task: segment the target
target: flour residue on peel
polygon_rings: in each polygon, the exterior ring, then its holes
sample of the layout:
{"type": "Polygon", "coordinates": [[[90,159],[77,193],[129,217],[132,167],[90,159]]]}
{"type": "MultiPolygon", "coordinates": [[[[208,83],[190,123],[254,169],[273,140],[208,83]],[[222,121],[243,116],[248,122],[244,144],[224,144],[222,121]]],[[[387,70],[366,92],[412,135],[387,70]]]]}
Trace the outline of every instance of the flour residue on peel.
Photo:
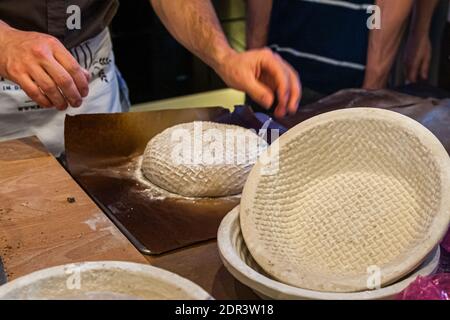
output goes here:
{"type": "Polygon", "coordinates": [[[142,192],[148,197],[153,200],[163,200],[167,198],[173,198],[189,200],[195,200],[198,198],[187,197],[172,193],[168,191],[157,186],[149,181],[144,175],[141,168],[143,159],[143,156],[139,156],[131,163],[135,163],[135,169],[133,172],[133,178],[146,187],[142,192]]]}
{"type": "MultiPolygon", "coordinates": [[[[164,200],[169,198],[190,201],[209,199],[214,199],[212,198],[205,198],[187,197],[172,193],[159,187],[148,180],[144,175],[141,168],[143,159],[143,155],[132,158],[125,164],[110,168],[101,168],[91,169],[91,171],[87,173],[83,173],[83,175],[90,176],[101,175],[121,179],[126,178],[133,181],[138,188],[133,189],[135,190],[143,195],[150,200],[164,200]]],[[[90,228],[95,228],[97,221],[86,221],[90,228]]],[[[235,196],[223,197],[221,199],[231,199],[240,198],[240,195],[233,195],[235,196]]]]}
{"type": "MultiPolygon", "coordinates": [[[[149,181],[144,175],[141,168],[143,159],[142,155],[132,160],[130,166],[134,168],[134,170],[129,170],[131,178],[135,180],[146,188],[140,192],[144,193],[149,199],[154,200],[163,200],[169,198],[180,199],[182,200],[193,201],[201,199],[213,199],[211,198],[204,198],[188,197],[172,193],[168,191],[157,186],[149,181]]],[[[221,198],[227,199],[240,198],[240,195],[233,195],[235,196],[223,197],[221,198]]]]}
{"type": "Polygon", "coordinates": [[[85,221],[84,223],[87,224],[92,231],[96,231],[97,229],[97,225],[106,223],[108,221],[106,217],[102,214],[97,214],[96,216],[92,218],[85,221]]]}

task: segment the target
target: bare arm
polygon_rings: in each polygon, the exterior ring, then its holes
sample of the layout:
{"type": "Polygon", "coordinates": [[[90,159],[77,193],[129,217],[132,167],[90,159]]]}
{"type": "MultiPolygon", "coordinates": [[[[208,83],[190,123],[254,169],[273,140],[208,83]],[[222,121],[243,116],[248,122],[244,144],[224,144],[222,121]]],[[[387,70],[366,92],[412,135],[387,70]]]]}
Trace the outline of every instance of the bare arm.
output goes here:
{"type": "Polygon", "coordinates": [[[405,71],[408,82],[416,82],[420,76],[423,80],[428,78],[432,52],[430,37],[430,29],[433,15],[440,0],[415,0],[413,14],[405,52],[405,71]]]}
{"type": "Polygon", "coordinates": [[[369,40],[366,73],[364,83],[364,88],[369,89],[379,89],[386,86],[391,68],[395,59],[405,28],[407,19],[410,14],[413,4],[413,0],[377,0],[376,3],[381,9],[381,29],[375,29],[370,31],[369,40]]]}
{"type": "Polygon", "coordinates": [[[246,34],[247,48],[252,49],[265,47],[267,45],[267,41],[269,29],[270,19],[273,4],[273,0],[247,0],[247,17],[246,21],[247,25],[246,30],[246,34]]]}
{"type": "Polygon", "coordinates": [[[89,75],[77,62],[60,42],[55,38],[45,34],[34,32],[28,32],[15,29],[0,20],[0,75],[18,84],[30,98],[42,107],[55,107],[61,110],[65,109],[70,105],[78,108],[82,102],[82,98],[87,96],[89,89],[88,85],[89,75]]]}
{"type": "Polygon", "coordinates": [[[301,87],[298,74],[278,56],[272,53],[269,49],[253,50],[242,53],[238,53],[231,48],[223,32],[210,0],[150,0],[156,12],[166,27],[177,40],[215,70],[230,87],[247,92],[251,97],[261,105],[268,108],[274,103],[276,94],[278,100],[275,115],[280,117],[285,115],[288,111],[292,113],[296,111],[301,94],[301,87]]]}

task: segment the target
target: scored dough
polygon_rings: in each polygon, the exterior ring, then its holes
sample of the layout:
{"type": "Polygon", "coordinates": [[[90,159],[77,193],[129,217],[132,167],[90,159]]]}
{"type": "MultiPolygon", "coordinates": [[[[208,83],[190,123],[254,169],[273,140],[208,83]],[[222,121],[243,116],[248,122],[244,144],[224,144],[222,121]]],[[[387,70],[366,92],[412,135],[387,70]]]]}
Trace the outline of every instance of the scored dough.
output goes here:
{"type": "Polygon", "coordinates": [[[154,184],[170,192],[189,197],[219,197],[240,194],[248,175],[258,156],[267,146],[266,141],[258,136],[254,131],[237,126],[210,122],[197,121],[178,125],[168,128],[150,140],[143,155],[142,170],[145,177],[154,184]]]}
{"type": "Polygon", "coordinates": [[[447,230],[450,220],[450,159],[445,149],[436,137],[422,125],[407,117],[391,111],[365,108],[355,108],[330,112],[305,121],[291,129],[278,139],[278,172],[272,175],[262,175],[264,165],[259,159],[250,173],[242,193],[240,212],[240,222],[245,243],[256,262],[275,279],[293,286],[316,291],[335,292],[349,292],[362,291],[391,284],[413,271],[438,244],[447,230]]]}

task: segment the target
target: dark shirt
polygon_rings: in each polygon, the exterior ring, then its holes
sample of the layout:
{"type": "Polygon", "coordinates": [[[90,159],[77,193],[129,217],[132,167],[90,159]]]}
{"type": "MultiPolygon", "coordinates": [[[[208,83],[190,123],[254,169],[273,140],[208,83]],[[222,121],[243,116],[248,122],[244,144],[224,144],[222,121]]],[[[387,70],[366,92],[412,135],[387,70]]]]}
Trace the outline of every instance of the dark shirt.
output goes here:
{"type": "Polygon", "coordinates": [[[0,20],[2,20],[14,28],[25,31],[34,31],[48,34],[56,37],[68,48],[74,47],[86,40],[93,37],[102,31],[109,25],[117,10],[118,4],[118,0],[71,0],[73,1],[61,0],[0,0],[0,20]],[[81,10],[81,28],[72,30],[67,27],[67,20],[73,13],[67,13],[68,6],[77,5],[81,10]]]}
{"type": "Polygon", "coordinates": [[[367,20],[370,16],[367,12],[367,6],[374,4],[374,0],[325,1],[318,0],[275,0],[273,7],[269,37],[269,45],[298,70],[304,86],[321,93],[330,93],[345,88],[360,87],[363,82],[367,57],[368,35],[367,20]]]}

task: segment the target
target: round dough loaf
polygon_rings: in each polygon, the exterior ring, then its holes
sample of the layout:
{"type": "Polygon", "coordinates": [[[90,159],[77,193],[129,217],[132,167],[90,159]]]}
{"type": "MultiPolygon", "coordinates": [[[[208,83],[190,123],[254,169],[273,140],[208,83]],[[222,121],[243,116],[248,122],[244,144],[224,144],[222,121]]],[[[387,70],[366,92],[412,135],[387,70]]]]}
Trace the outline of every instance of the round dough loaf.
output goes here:
{"type": "Polygon", "coordinates": [[[189,197],[219,197],[240,194],[250,171],[262,151],[267,148],[267,143],[253,131],[237,126],[208,122],[199,121],[177,125],[169,128],[150,140],[143,155],[142,170],[145,177],[154,184],[170,192],[189,197]]]}

